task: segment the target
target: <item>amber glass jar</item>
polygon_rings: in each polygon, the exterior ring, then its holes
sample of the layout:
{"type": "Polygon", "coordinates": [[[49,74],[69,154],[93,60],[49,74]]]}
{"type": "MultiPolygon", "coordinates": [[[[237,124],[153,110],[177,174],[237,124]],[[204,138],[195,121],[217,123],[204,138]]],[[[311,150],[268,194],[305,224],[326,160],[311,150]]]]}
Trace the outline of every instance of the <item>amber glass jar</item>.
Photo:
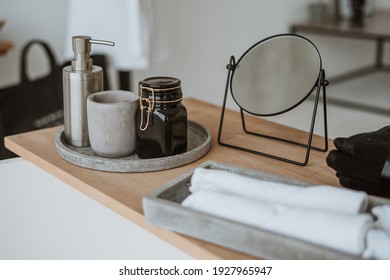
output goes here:
{"type": "Polygon", "coordinates": [[[187,152],[187,111],[184,105],[181,104],[182,98],[181,80],[170,77],[151,77],[139,82],[140,107],[137,113],[137,135],[136,152],[139,158],[148,159],[169,156],[187,152]]]}

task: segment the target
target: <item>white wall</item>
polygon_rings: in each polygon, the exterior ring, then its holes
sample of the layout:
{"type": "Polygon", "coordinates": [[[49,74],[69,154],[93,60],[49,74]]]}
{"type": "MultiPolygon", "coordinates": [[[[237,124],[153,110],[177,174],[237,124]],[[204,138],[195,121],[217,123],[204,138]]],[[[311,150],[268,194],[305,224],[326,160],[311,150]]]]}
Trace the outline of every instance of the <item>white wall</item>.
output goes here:
{"type": "MultiPolygon", "coordinates": [[[[12,41],[14,48],[4,56],[0,56],[0,87],[19,82],[19,58],[22,46],[29,40],[37,38],[47,41],[52,47],[54,52],[59,56],[63,51],[64,34],[67,11],[67,1],[57,0],[34,0],[30,1],[22,0],[0,0],[0,18],[6,20],[6,23],[0,31],[0,40],[12,41]]],[[[30,73],[32,78],[42,75],[48,70],[48,66],[39,48],[34,48],[29,56],[29,61],[30,73]]]]}
{"type": "MultiPolygon", "coordinates": [[[[186,0],[151,0],[154,14],[154,52],[164,49],[166,55],[164,61],[154,62],[149,70],[135,72],[134,77],[135,83],[144,78],[156,75],[172,75],[181,79],[185,96],[190,96],[220,104],[226,76],[226,65],[230,55],[240,56],[246,48],[261,39],[274,34],[288,32],[290,23],[307,19],[306,6],[312,0],[239,0],[200,0],[196,1],[186,0]]],[[[0,39],[13,41],[15,48],[5,56],[0,57],[0,87],[19,81],[19,55],[22,45],[32,38],[40,38],[49,42],[55,50],[59,61],[63,61],[66,22],[67,10],[67,1],[59,0],[0,0],[0,18],[6,19],[7,23],[0,32],[0,39]]],[[[367,51],[374,53],[374,46],[372,42],[328,38],[308,35],[318,46],[323,56],[324,66],[329,75],[340,72],[371,61],[370,56],[364,55],[367,51]]],[[[31,77],[36,77],[47,71],[47,64],[40,55],[38,50],[34,50],[35,54],[31,55],[31,77]]],[[[376,7],[390,7],[387,0],[376,0],[376,7]]]]}
{"type": "Polygon", "coordinates": [[[282,0],[272,1],[259,1],[255,0],[235,1],[213,0],[190,1],[170,0],[168,1],[154,1],[156,23],[165,22],[160,26],[156,26],[156,34],[166,37],[164,49],[169,50],[169,57],[164,61],[155,65],[149,70],[136,73],[135,80],[137,81],[149,76],[162,75],[176,76],[182,80],[184,95],[195,97],[221,105],[227,70],[226,66],[231,55],[240,56],[247,48],[261,39],[274,34],[288,32],[289,23],[306,18],[305,7],[307,0],[291,1],[282,0]]]}
{"type": "MultiPolygon", "coordinates": [[[[226,76],[226,65],[231,54],[238,58],[247,48],[257,41],[273,34],[289,32],[289,27],[292,22],[301,21],[307,19],[306,6],[311,1],[307,0],[273,0],[259,1],[255,0],[233,1],[218,0],[208,1],[194,1],[170,0],[168,1],[155,1],[156,15],[156,22],[164,22],[163,26],[157,26],[157,31],[162,31],[159,35],[167,36],[171,56],[161,64],[155,65],[148,71],[138,72],[135,77],[137,81],[149,76],[160,75],[171,75],[179,77],[183,83],[183,88],[187,96],[192,96],[215,103],[221,104],[226,76]],[[174,13],[171,7],[176,7],[174,13]]],[[[324,66],[329,76],[372,62],[374,58],[374,42],[339,39],[307,35],[317,45],[323,57],[324,66]],[[372,52],[372,57],[368,56],[366,52],[372,52]]]]}

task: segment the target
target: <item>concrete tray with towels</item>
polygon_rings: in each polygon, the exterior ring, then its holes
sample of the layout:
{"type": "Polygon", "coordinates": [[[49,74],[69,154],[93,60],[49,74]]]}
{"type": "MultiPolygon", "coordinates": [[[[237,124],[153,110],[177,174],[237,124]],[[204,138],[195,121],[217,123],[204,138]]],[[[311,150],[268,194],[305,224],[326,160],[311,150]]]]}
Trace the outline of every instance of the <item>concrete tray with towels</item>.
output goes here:
{"type": "MultiPolygon", "coordinates": [[[[190,194],[189,189],[189,185],[193,170],[178,177],[151,194],[143,198],[143,204],[144,214],[148,222],[174,231],[245,253],[258,258],[277,259],[357,259],[358,257],[310,243],[258,228],[202,213],[182,206],[181,202],[190,194]]],[[[293,180],[287,178],[238,167],[213,161],[208,161],[199,166],[200,167],[223,170],[254,178],[271,181],[280,182],[303,186],[308,186],[309,184],[305,182],[293,180]]],[[[377,205],[384,204],[390,204],[390,200],[376,197],[370,196],[368,210],[377,205]]]]}

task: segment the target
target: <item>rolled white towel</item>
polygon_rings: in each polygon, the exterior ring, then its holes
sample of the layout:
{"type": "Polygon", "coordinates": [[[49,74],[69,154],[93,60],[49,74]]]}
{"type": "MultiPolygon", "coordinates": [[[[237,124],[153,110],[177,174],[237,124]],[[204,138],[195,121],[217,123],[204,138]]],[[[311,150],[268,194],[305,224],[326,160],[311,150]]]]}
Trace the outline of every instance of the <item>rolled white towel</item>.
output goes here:
{"type": "Polygon", "coordinates": [[[182,203],[183,206],[216,216],[253,226],[320,245],[354,255],[360,255],[363,251],[365,247],[365,237],[368,230],[372,225],[372,216],[368,214],[346,214],[301,208],[291,207],[273,203],[262,202],[221,192],[217,192],[208,190],[199,190],[186,198],[182,203]]]}
{"type": "Polygon", "coordinates": [[[383,259],[390,260],[390,234],[387,232],[381,229],[372,229],[368,231],[367,236],[367,247],[363,254],[363,257],[369,259],[383,259]]]}
{"type": "Polygon", "coordinates": [[[381,206],[376,206],[372,209],[372,213],[376,216],[377,220],[375,221],[375,225],[379,228],[381,228],[388,232],[390,235],[390,205],[379,205],[381,206]]]}
{"type": "Polygon", "coordinates": [[[346,213],[357,213],[366,211],[368,197],[366,193],[329,186],[322,185],[305,187],[256,179],[221,170],[198,168],[194,172],[191,181],[190,191],[195,192],[202,190],[208,190],[219,191],[265,201],[279,203],[294,206],[325,210],[336,211],[346,213]]]}

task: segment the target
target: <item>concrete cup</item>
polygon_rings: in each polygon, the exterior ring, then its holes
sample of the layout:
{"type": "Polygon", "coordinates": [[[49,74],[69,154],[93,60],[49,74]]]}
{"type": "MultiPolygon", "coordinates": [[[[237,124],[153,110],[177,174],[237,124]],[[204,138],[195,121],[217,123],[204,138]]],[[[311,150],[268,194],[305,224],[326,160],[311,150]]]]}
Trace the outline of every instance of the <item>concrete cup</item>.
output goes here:
{"type": "Polygon", "coordinates": [[[87,108],[88,130],[91,147],[96,154],[105,157],[121,157],[129,155],[133,153],[135,149],[136,137],[136,112],[139,106],[139,96],[129,91],[117,90],[110,90],[108,91],[97,92],[87,97],[87,108]]]}

